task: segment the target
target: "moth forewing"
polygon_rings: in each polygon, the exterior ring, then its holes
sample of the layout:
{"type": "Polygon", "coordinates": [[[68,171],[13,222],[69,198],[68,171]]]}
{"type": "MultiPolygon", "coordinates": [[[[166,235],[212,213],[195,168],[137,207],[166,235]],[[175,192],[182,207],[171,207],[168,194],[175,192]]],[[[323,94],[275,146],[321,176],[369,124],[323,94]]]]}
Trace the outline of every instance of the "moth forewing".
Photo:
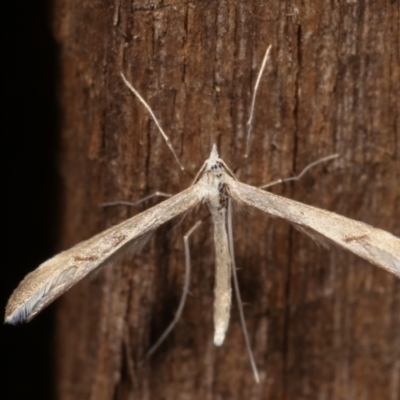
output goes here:
{"type": "Polygon", "coordinates": [[[91,238],[76,245],[70,249],[62,252],[40,265],[37,269],[27,275],[14,291],[10,298],[6,307],[5,322],[12,324],[32,319],[36,314],[88,274],[116,260],[120,254],[135,254],[144,244],[153,231],[162,224],[180,215],[201,202],[203,194],[198,183],[187,189],[136,216],[106,230],[91,238]]]}
{"type": "Polygon", "coordinates": [[[336,245],[344,248],[380,267],[400,277],[400,238],[380,229],[375,228],[367,224],[344,217],[335,213],[300,203],[262,190],[237,181],[232,181],[229,187],[232,198],[239,202],[255,207],[269,214],[286,219],[302,231],[318,241],[336,245]]]}

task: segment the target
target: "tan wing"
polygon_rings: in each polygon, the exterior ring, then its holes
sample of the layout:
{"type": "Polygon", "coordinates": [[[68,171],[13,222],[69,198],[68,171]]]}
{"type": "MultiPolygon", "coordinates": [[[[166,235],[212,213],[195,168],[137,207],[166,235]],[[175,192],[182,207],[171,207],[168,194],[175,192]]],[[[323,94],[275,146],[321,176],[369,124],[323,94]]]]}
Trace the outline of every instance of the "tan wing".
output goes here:
{"type": "Polygon", "coordinates": [[[318,241],[335,244],[348,250],[376,265],[383,268],[400,277],[400,238],[385,231],[322,209],[306,205],[296,201],[288,199],[236,181],[229,182],[230,193],[232,198],[239,202],[255,207],[272,215],[280,217],[289,221],[302,231],[318,241]]]}
{"type": "Polygon", "coordinates": [[[5,318],[5,322],[13,324],[31,319],[46,306],[91,272],[117,259],[119,255],[127,253],[133,255],[145,244],[152,232],[162,224],[187,211],[201,201],[197,184],[134,217],[108,229],[89,239],[78,244],[70,249],[60,253],[42,264],[35,270],[27,275],[14,291],[7,304],[5,318]]]}

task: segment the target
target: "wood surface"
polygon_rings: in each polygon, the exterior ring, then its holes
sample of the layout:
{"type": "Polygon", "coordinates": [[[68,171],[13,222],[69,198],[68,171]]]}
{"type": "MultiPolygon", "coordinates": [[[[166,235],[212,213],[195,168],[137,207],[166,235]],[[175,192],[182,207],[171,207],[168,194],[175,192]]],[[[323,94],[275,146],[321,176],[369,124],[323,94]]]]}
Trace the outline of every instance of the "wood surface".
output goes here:
{"type": "MultiPolygon", "coordinates": [[[[60,251],[157,203],[157,198],[136,207],[101,208],[102,201],[137,200],[158,190],[174,194],[187,187],[216,142],[221,156],[242,181],[256,186],[298,172],[309,163],[329,154],[340,153],[340,159],[314,168],[300,182],[275,186],[273,192],[371,224],[400,236],[400,9],[397,1],[288,1],[99,1],[55,0],[52,11],[53,29],[59,48],[59,98],[62,114],[60,167],[62,172],[63,198],[60,251]],[[161,122],[188,173],[183,174],[143,106],[138,102],[121,81],[121,70],[146,99],[161,122]],[[257,98],[250,158],[243,161],[247,120],[253,87],[267,45],[273,45],[257,98]]],[[[219,349],[213,345],[212,317],[214,262],[211,221],[204,208],[161,228],[139,255],[80,283],[60,300],[57,318],[57,393],[60,400],[93,399],[327,399],[400,399],[400,280],[343,250],[322,248],[284,222],[246,208],[237,209],[234,216],[236,262],[251,342],[262,383],[254,383],[235,302],[225,343],[219,349]],[[200,218],[206,219],[190,240],[192,265],[191,292],[181,320],[171,335],[147,363],[142,358],[173,318],[181,293],[184,274],[183,234],[200,218]]]]}

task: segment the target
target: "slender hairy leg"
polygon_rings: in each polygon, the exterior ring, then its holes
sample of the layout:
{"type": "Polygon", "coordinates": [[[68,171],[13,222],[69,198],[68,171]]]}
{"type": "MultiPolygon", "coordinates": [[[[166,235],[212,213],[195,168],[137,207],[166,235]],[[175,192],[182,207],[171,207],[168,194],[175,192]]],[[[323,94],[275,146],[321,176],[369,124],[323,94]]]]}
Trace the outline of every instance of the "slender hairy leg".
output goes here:
{"type": "Polygon", "coordinates": [[[249,336],[246,325],[243,308],[243,303],[241,298],[238,280],[236,271],[236,267],[234,253],[233,239],[232,218],[232,209],[231,200],[229,200],[228,205],[228,239],[232,262],[232,272],[236,297],[238,305],[239,313],[246,346],[254,376],[257,383],[260,381],[258,371],[253,354],[251,349],[249,336]]]}
{"type": "Polygon", "coordinates": [[[170,333],[173,329],[179,320],[181,316],[186,300],[189,290],[190,278],[191,266],[190,261],[190,257],[189,238],[194,231],[199,227],[202,222],[200,219],[184,236],[185,260],[185,270],[184,285],[182,295],[180,300],[179,305],[174,318],[166,329],[156,342],[150,349],[146,354],[146,358],[148,358],[155,352],[170,333]]]}

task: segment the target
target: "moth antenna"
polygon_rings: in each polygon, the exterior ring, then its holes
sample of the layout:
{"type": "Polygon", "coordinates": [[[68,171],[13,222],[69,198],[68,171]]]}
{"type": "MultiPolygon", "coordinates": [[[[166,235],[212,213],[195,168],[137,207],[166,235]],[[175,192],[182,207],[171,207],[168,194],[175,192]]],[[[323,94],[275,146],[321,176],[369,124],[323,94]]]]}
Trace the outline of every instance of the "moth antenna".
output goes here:
{"type": "Polygon", "coordinates": [[[309,164],[296,176],[277,180],[261,186],[258,188],[263,189],[276,185],[277,184],[278,184],[291,181],[297,181],[301,179],[310,169],[319,164],[330,160],[335,159],[341,155],[338,153],[336,153],[319,159],[309,164]]]}
{"type": "Polygon", "coordinates": [[[150,114],[156,125],[171,151],[175,158],[179,166],[182,171],[186,171],[184,167],[181,163],[175,151],[169,138],[164,131],[161,126],[152,110],[145,100],[126,78],[122,72],[120,74],[125,84],[131,91],[139,100],[145,107],[150,114]]]}
{"type": "Polygon", "coordinates": [[[248,158],[250,150],[250,142],[251,138],[252,124],[254,112],[256,98],[260,82],[262,75],[265,69],[266,63],[269,57],[270,51],[272,46],[270,45],[269,45],[265,53],[261,66],[260,70],[257,77],[253,92],[250,110],[250,113],[249,118],[247,122],[247,130],[246,149],[244,157],[246,159],[248,158]]]}
{"type": "Polygon", "coordinates": [[[233,240],[232,217],[232,210],[231,201],[229,198],[228,205],[228,235],[229,249],[231,254],[232,264],[232,272],[234,283],[235,292],[238,305],[239,313],[246,346],[254,376],[257,383],[260,383],[260,380],[258,371],[253,354],[251,349],[250,342],[245,320],[243,308],[243,301],[242,303],[240,292],[237,275],[235,262],[233,240]]]}
{"type": "Polygon", "coordinates": [[[186,300],[187,296],[189,292],[190,278],[191,267],[190,258],[190,249],[188,240],[192,233],[199,227],[202,222],[200,219],[184,236],[185,260],[185,272],[184,285],[182,294],[179,305],[174,318],[172,321],[157,341],[150,349],[147,353],[145,359],[149,358],[159,347],[166,338],[171,332],[179,320],[181,316],[186,300]]]}

